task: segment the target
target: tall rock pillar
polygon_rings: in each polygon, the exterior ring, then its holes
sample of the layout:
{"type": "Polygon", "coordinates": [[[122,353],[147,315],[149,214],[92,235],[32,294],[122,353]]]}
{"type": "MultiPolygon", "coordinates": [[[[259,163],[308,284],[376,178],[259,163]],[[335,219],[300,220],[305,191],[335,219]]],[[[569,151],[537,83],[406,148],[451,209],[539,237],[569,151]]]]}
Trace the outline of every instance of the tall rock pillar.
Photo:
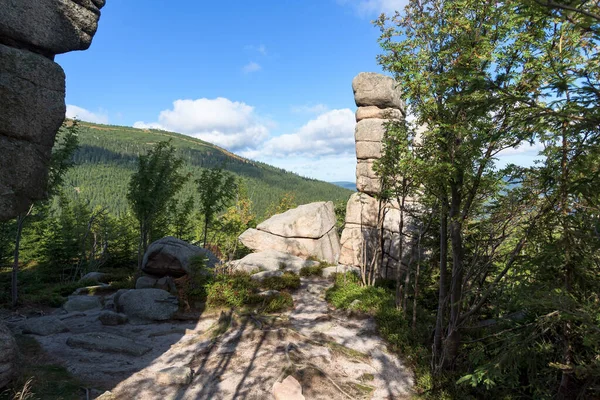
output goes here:
{"type": "Polygon", "coordinates": [[[380,180],[373,170],[373,163],[382,156],[382,142],[385,131],[385,123],[391,119],[400,120],[405,119],[405,108],[400,91],[396,89],[395,81],[391,78],[380,74],[363,72],[356,76],[352,83],[357,108],[356,115],[357,124],[355,130],[356,154],[357,158],[356,181],[358,192],[352,195],[347,204],[345,227],[341,236],[341,251],[339,263],[362,267],[377,264],[383,277],[395,277],[395,269],[399,265],[401,256],[398,252],[400,236],[399,229],[399,210],[396,203],[381,204],[376,197],[381,188],[380,180]],[[381,253],[377,252],[377,248],[382,248],[381,253]]]}
{"type": "Polygon", "coordinates": [[[105,4],[105,0],[0,0],[0,221],[8,220],[25,211],[33,201],[45,198],[49,163],[55,136],[65,117],[65,75],[63,69],[53,61],[55,55],[75,50],[83,50],[88,48],[96,31],[101,9],[105,4]]]}

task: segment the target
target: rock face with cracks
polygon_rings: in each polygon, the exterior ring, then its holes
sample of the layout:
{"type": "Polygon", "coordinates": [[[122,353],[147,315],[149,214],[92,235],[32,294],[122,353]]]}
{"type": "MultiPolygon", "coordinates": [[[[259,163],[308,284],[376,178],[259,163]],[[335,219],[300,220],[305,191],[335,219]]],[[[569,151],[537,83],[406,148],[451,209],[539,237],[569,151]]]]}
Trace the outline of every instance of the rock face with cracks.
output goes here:
{"type": "Polygon", "coordinates": [[[314,257],[318,259],[332,263],[337,263],[340,251],[340,242],[335,224],[336,220],[333,202],[316,202],[307,204],[274,216],[258,225],[256,229],[248,229],[238,239],[247,247],[258,252],[273,250],[305,258],[314,257]]]}
{"type": "Polygon", "coordinates": [[[0,323],[0,390],[9,383],[15,372],[18,350],[15,340],[11,332],[4,324],[0,323]]]}
{"type": "Polygon", "coordinates": [[[383,142],[388,124],[392,121],[403,121],[405,116],[405,107],[395,81],[390,77],[375,73],[361,73],[354,78],[352,85],[357,106],[355,136],[357,161],[356,172],[356,184],[358,192],[352,195],[347,204],[345,227],[340,238],[341,248],[339,263],[359,267],[370,266],[374,259],[380,272],[385,277],[394,278],[398,267],[407,254],[397,254],[401,237],[399,230],[400,210],[397,202],[380,203],[376,196],[381,192],[381,180],[374,170],[374,165],[384,154],[383,142]],[[383,243],[381,254],[377,254],[381,243],[383,243]]]}
{"type": "Polygon", "coordinates": [[[65,74],[61,67],[53,61],[54,55],[75,50],[83,50],[89,47],[97,28],[101,10],[106,0],[0,0],[0,102],[0,172],[0,221],[7,220],[27,210],[31,202],[45,198],[49,160],[55,136],[65,116],[65,74]]]}

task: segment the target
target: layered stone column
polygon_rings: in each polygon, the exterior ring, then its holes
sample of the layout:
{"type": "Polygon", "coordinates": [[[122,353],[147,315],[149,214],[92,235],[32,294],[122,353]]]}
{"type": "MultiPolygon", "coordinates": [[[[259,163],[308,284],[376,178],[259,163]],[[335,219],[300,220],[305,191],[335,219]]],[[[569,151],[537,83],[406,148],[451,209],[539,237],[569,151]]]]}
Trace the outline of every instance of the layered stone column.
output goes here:
{"type": "Polygon", "coordinates": [[[96,31],[101,10],[106,0],[0,0],[0,221],[8,220],[25,211],[33,201],[45,198],[49,163],[55,136],[65,117],[65,75],[63,70],[54,60],[55,55],[71,51],[88,49],[96,31]]]}
{"type": "Polygon", "coordinates": [[[355,136],[357,161],[356,174],[357,193],[353,194],[347,204],[345,227],[341,237],[341,245],[340,264],[351,265],[362,267],[377,264],[383,277],[395,277],[395,271],[400,262],[401,256],[398,251],[400,236],[399,222],[400,214],[396,203],[383,204],[375,197],[381,190],[380,178],[373,171],[373,163],[382,156],[382,142],[385,132],[385,123],[391,119],[403,120],[405,116],[405,106],[401,98],[401,94],[392,78],[376,73],[360,73],[352,82],[355,100],[357,106],[355,136]],[[377,252],[378,247],[382,249],[381,254],[377,252]]]}

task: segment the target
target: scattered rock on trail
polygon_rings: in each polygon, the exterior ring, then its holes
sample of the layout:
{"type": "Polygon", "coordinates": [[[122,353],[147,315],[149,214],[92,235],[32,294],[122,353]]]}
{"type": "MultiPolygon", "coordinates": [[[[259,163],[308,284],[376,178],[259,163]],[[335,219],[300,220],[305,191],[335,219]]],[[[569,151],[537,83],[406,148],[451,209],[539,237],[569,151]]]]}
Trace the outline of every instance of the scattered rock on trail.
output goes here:
{"type": "Polygon", "coordinates": [[[188,367],[167,367],[157,372],[156,376],[156,380],[158,384],[165,386],[178,385],[188,385],[191,383],[193,376],[193,371],[188,367]]]}
{"type": "Polygon", "coordinates": [[[124,324],[128,321],[127,315],[121,313],[117,313],[112,311],[102,311],[98,317],[98,318],[103,325],[114,326],[124,324]]]}
{"type": "Polygon", "coordinates": [[[18,351],[16,342],[11,332],[6,325],[0,323],[0,389],[6,386],[10,381],[14,375],[16,366],[16,362],[18,351]]]}
{"type": "Polygon", "coordinates": [[[258,225],[256,229],[247,229],[238,239],[247,247],[258,252],[274,250],[306,258],[312,257],[332,263],[337,263],[340,252],[340,243],[336,225],[336,219],[333,202],[317,202],[303,205],[280,214],[275,215],[258,225]]]}
{"type": "Polygon", "coordinates": [[[36,334],[34,335],[46,336],[61,333],[69,331],[68,330],[67,326],[59,319],[53,316],[43,316],[43,317],[27,319],[22,325],[23,333],[36,334]]]}
{"type": "Polygon", "coordinates": [[[106,283],[108,276],[107,274],[99,272],[89,272],[80,279],[80,281],[94,281],[100,283],[106,283]]]}
{"type": "Polygon", "coordinates": [[[274,382],[272,393],[276,400],[304,400],[305,398],[302,394],[302,388],[300,384],[293,376],[290,375],[281,382],[274,382]]]}
{"type": "Polygon", "coordinates": [[[257,270],[277,271],[278,270],[290,270],[298,274],[302,268],[319,265],[319,262],[304,259],[294,255],[275,250],[268,250],[255,253],[252,253],[239,260],[232,261],[230,265],[234,270],[239,271],[251,272],[257,270]]]}
{"type": "Polygon", "coordinates": [[[268,290],[260,292],[257,295],[261,297],[269,297],[277,295],[280,293],[278,290],[268,290]]]}
{"type": "Polygon", "coordinates": [[[62,306],[67,312],[84,311],[102,308],[102,304],[100,298],[95,296],[75,295],[77,296],[70,296],[67,302],[62,306]]]}
{"type": "Polygon", "coordinates": [[[166,276],[181,277],[191,272],[194,257],[203,256],[208,259],[206,267],[213,268],[220,261],[209,250],[195,246],[184,241],[170,236],[167,236],[152,243],[148,248],[144,256],[142,264],[142,271],[148,274],[160,277],[166,276]]]}
{"type": "Polygon", "coordinates": [[[166,291],[159,289],[131,289],[120,295],[116,302],[118,310],[122,310],[129,318],[134,323],[142,323],[145,321],[159,321],[171,319],[174,314],[178,311],[178,302],[177,298],[166,291]]]}
{"type": "Polygon", "coordinates": [[[67,345],[74,348],[80,348],[88,350],[109,353],[123,353],[135,356],[141,356],[151,350],[149,346],[142,345],[128,338],[105,332],[96,332],[94,333],[84,333],[73,335],[67,339],[67,345]]]}

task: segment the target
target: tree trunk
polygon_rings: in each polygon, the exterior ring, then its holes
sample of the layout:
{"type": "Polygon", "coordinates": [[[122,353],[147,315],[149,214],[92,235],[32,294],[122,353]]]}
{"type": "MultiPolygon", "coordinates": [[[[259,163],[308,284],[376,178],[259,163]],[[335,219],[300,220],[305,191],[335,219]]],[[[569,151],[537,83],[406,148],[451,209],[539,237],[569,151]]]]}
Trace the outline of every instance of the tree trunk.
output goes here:
{"type": "Polygon", "coordinates": [[[18,299],[18,282],[19,260],[20,244],[22,233],[23,224],[26,216],[20,215],[17,218],[17,228],[15,242],[15,246],[13,258],[13,264],[11,278],[11,287],[12,307],[16,307],[18,299]]]}
{"type": "MultiPolygon", "coordinates": [[[[563,127],[562,143],[561,166],[560,199],[562,238],[562,247],[564,250],[564,286],[567,293],[572,293],[573,267],[571,257],[571,245],[568,221],[568,216],[570,211],[568,201],[568,182],[569,178],[568,163],[568,153],[569,149],[566,131],[568,127],[566,122],[563,127]]],[[[563,335],[562,339],[564,343],[563,362],[569,369],[563,369],[559,389],[559,398],[564,400],[573,398],[573,385],[574,385],[572,368],[573,364],[573,351],[571,341],[571,334],[572,328],[570,320],[563,323],[563,335]]]]}
{"type": "Polygon", "coordinates": [[[447,198],[443,197],[441,202],[440,217],[440,265],[439,288],[438,305],[434,337],[433,352],[433,369],[436,374],[441,372],[440,368],[443,361],[442,356],[442,334],[444,323],[445,306],[447,294],[447,268],[448,246],[447,240],[448,232],[448,221],[447,198]]]}
{"type": "MultiPolygon", "coordinates": [[[[403,244],[404,213],[405,198],[404,195],[399,203],[400,207],[399,236],[399,265],[397,266],[396,287],[396,306],[398,309],[401,308],[401,304],[403,296],[402,291],[402,266],[403,244]]],[[[409,275],[409,271],[407,266],[407,276],[409,275]]]]}
{"type": "Polygon", "coordinates": [[[450,292],[450,318],[448,326],[448,335],[444,346],[445,350],[444,360],[447,367],[453,364],[458,352],[460,341],[460,334],[458,327],[460,316],[462,297],[463,275],[463,255],[462,232],[462,219],[460,215],[461,200],[462,200],[460,189],[462,185],[462,178],[460,175],[456,182],[451,182],[451,195],[452,193],[450,212],[450,235],[452,250],[452,276],[450,292]]]}
{"type": "Polygon", "coordinates": [[[419,294],[419,285],[418,287],[419,281],[420,270],[421,254],[421,240],[423,235],[422,230],[422,226],[419,231],[419,235],[417,239],[417,262],[415,274],[414,291],[413,305],[412,314],[412,330],[414,334],[416,331],[417,303],[417,299],[419,294]]]}
{"type": "Polygon", "coordinates": [[[207,243],[208,225],[208,216],[205,216],[204,233],[203,243],[203,247],[206,248],[207,243]]]}

